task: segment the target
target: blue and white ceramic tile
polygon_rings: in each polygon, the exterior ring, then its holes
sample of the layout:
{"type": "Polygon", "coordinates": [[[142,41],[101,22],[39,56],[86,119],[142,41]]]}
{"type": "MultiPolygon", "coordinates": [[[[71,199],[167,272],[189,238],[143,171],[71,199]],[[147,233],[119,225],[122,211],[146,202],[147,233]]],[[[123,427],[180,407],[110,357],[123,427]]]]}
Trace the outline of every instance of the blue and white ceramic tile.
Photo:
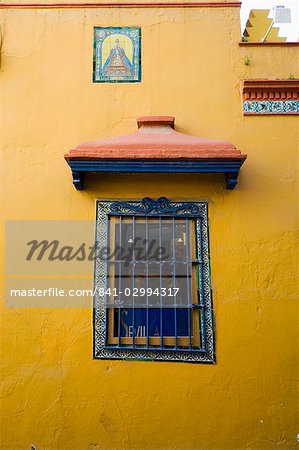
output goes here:
{"type": "Polygon", "coordinates": [[[243,101],[243,112],[246,114],[299,114],[299,100],[287,100],[285,101],[243,101]]]}

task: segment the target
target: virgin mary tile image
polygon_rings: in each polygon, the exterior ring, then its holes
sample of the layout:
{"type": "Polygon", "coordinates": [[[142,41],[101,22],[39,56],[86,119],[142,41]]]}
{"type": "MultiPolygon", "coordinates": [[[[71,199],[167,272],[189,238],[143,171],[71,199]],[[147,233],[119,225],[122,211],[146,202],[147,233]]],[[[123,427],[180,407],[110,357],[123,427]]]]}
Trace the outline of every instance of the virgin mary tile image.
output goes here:
{"type": "Polygon", "coordinates": [[[124,27],[95,27],[94,32],[94,57],[93,82],[137,82],[141,80],[141,32],[140,28],[124,27]]]}

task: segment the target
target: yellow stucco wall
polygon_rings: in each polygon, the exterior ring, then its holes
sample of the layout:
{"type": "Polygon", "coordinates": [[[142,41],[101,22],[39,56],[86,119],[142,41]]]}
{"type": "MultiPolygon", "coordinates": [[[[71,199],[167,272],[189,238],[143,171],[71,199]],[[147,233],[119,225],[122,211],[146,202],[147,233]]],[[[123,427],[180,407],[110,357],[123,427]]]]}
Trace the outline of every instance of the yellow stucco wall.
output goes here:
{"type": "Polygon", "coordinates": [[[172,199],[208,200],[216,334],[217,365],[212,366],[199,364],[104,361],[92,360],[92,313],[90,309],[14,309],[5,307],[3,295],[1,348],[2,352],[2,449],[28,450],[33,443],[37,450],[130,449],[252,449],[295,448],[298,428],[295,382],[297,371],[297,307],[295,302],[298,285],[295,245],[298,193],[296,172],[298,164],[298,117],[242,117],[240,80],[246,78],[287,78],[290,73],[298,75],[297,49],[288,47],[239,48],[239,8],[144,9],[19,10],[2,11],[1,106],[2,190],[4,218],[13,220],[94,219],[96,198],[134,198],[166,196],[172,199]],[[178,130],[205,137],[230,140],[248,155],[235,191],[225,190],[222,175],[109,175],[87,178],[85,191],[77,192],[72,185],[70,171],[63,158],[64,153],[81,141],[135,131],[137,115],[174,114],[178,130]],[[142,26],[142,82],[129,84],[92,84],[93,26],[142,26]],[[246,66],[243,59],[249,52],[252,57],[251,66],[246,66]]]}

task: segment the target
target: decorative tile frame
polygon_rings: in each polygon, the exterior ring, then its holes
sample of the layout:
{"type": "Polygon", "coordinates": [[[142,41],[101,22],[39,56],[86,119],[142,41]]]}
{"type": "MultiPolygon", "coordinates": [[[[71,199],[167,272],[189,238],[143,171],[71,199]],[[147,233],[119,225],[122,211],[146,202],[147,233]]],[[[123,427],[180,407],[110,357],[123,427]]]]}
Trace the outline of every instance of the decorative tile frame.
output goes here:
{"type": "MultiPolygon", "coordinates": [[[[94,27],[94,43],[93,66],[93,82],[98,83],[111,83],[134,82],[141,82],[141,28],[137,27],[94,27]],[[108,59],[103,58],[103,48],[105,40],[112,36],[119,36],[119,39],[129,39],[132,44],[132,61],[129,61],[125,52],[124,53],[124,57],[127,62],[131,64],[132,74],[124,74],[121,76],[105,74],[105,65],[108,59]]],[[[112,49],[112,45],[110,49],[110,53],[112,49]]],[[[111,52],[109,56],[110,58],[111,52]]]]}
{"type": "Polygon", "coordinates": [[[167,198],[162,197],[157,200],[146,198],[140,202],[102,201],[97,201],[96,208],[97,213],[96,222],[96,241],[99,248],[107,247],[109,231],[109,215],[127,215],[164,217],[171,216],[195,218],[197,234],[196,239],[199,259],[202,263],[202,278],[199,288],[203,305],[202,324],[203,344],[202,349],[182,350],[159,350],[149,349],[115,348],[107,345],[106,308],[105,303],[105,296],[99,296],[100,289],[106,289],[107,265],[105,261],[96,258],[95,263],[94,292],[94,359],[113,359],[184,362],[201,363],[215,363],[213,313],[210,280],[209,242],[208,229],[208,206],[206,202],[170,202],[167,198]]]}

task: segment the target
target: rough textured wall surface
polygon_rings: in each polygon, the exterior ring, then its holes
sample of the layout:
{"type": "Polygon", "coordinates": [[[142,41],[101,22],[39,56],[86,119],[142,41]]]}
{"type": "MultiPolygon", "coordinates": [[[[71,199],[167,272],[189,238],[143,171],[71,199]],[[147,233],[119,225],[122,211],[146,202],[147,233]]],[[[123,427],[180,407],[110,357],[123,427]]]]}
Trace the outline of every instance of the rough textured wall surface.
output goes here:
{"type": "Polygon", "coordinates": [[[240,80],[246,78],[287,78],[290,73],[297,75],[297,48],[250,48],[251,65],[243,65],[249,49],[239,47],[239,12],[237,8],[182,9],[18,10],[2,11],[1,108],[2,184],[3,208],[6,219],[94,219],[96,198],[141,198],[145,196],[209,201],[212,282],[215,308],[217,365],[212,366],[191,364],[108,361],[92,360],[92,311],[88,309],[14,309],[3,306],[1,339],[2,361],[2,450],[28,450],[33,443],[37,450],[131,449],[251,449],[296,448],[296,393],[295,395],[297,324],[296,294],[298,279],[295,246],[296,217],[298,200],[297,169],[298,131],[296,117],[242,117],[240,80]],[[225,190],[222,175],[111,175],[86,177],[86,191],[78,192],[72,186],[70,172],[63,158],[64,153],[82,141],[135,131],[137,115],[174,114],[178,130],[204,137],[229,140],[249,155],[242,169],[238,186],[233,192],[225,190]],[[142,26],[142,82],[134,84],[92,84],[93,26],[142,26]]]}

